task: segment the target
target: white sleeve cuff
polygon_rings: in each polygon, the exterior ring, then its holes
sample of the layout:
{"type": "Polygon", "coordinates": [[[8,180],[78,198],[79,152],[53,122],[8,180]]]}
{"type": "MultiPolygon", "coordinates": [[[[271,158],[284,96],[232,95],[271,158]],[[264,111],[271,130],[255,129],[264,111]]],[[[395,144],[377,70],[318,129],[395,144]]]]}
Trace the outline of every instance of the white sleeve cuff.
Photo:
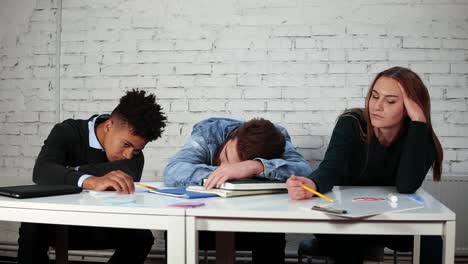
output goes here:
{"type": "Polygon", "coordinates": [[[79,179],[77,185],[79,186],[77,187],[82,187],[83,182],[88,178],[92,176],[93,175],[84,174],[86,175],[82,175],[79,179]]]}

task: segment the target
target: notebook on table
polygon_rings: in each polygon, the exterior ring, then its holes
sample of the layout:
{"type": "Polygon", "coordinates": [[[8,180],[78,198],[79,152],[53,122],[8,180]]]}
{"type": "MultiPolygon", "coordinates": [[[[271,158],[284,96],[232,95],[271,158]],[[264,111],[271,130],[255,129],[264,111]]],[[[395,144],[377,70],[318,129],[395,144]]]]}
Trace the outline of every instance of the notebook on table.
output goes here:
{"type": "Polygon", "coordinates": [[[230,190],[215,188],[208,190],[207,190],[202,186],[189,186],[188,185],[187,190],[191,192],[196,192],[202,194],[213,194],[218,196],[227,198],[228,197],[246,196],[251,195],[273,194],[278,193],[283,193],[287,192],[286,189],[266,189],[260,190],[262,189],[252,190],[230,190]]]}
{"type": "Polygon", "coordinates": [[[60,195],[80,193],[82,190],[82,188],[76,186],[68,185],[22,185],[18,186],[14,186],[0,187],[0,195],[5,196],[16,198],[32,198],[48,196],[60,195]]]}
{"type": "MultiPolygon", "coordinates": [[[[230,180],[222,184],[218,189],[231,190],[277,190],[286,189],[286,183],[278,180],[273,180],[264,178],[256,177],[240,180],[230,180]]],[[[207,180],[205,179],[203,183],[207,180]]]]}
{"type": "Polygon", "coordinates": [[[205,193],[193,192],[188,189],[184,188],[186,187],[182,187],[180,188],[165,188],[163,189],[159,188],[156,190],[150,190],[149,192],[151,193],[163,195],[180,198],[191,199],[204,198],[213,197],[217,197],[218,195],[211,193],[205,193]]]}

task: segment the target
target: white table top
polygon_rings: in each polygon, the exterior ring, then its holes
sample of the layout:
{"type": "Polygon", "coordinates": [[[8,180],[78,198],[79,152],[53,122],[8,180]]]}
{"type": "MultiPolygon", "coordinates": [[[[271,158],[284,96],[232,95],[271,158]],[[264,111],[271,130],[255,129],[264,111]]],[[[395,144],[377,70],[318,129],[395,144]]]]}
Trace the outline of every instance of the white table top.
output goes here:
{"type": "MultiPolygon", "coordinates": [[[[324,205],[329,203],[318,197],[308,200],[294,201],[289,198],[287,194],[275,194],[271,195],[264,195],[226,198],[210,198],[204,199],[205,206],[186,210],[187,216],[230,218],[280,219],[299,220],[303,219],[324,220],[350,220],[349,218],[345,218],[309,209],[314,205],[324,205]]],[[[369,221],[409,221],[417,219],[419,221],[438,221],[455,220],[455,214],[449,209],[426,192],[421,189],[416,193],[424,199],[424,207],[422,208],[399,212],[386,213],[364,218],[369,221]]],[[[362,196],[366,196],[366,193],[381,193],[385,196],[391,192],[396,193],[395,187],[335,187],[332,192],[327,193],[326,195],[338,202],[347,200],[351,200],[351,197],[362,196]]]]}
{"type": "MultiPolygon", "coordinates": [[[[78,194],[25,199],[18,199],[6,197],[0,197],[0,220],[7,221],[70,225],[142,229],[161,230],[167,230],[167,251],[168,263],[186,263],[186,257],[184,248],[185,234],[185,208],[168,207],[169,205],[181,202],[181,199],[163,196],[145,192],[140,192],[130,195],[119,195],[115,193],[93,194],[86,192],[78,194]]],[[[157,183],[152,186],[160,187],[163,183],[157,183]]]]}
{"type": "Polygon", "coordinates": [[[79,194],[23,199],[18,199],[6,197],[0,197],[0,207],[47,210],[63,211],[84,212],[113,213],[138,214],[145,215],[168,215],[181,216],[185,215],[185,210],[182,208],[167,207],[171,204],[181,202],[181,199],[146,193],[137,193],[130,195],[106,196],[94,196],[87,192],[83,192],[79,194]],[[119,201],[124,201],[129,200],[134,202],[119,204],[119,201]],[[115,198],[114,203],[111,200],[115,198]]]}
{"type": "MultiPolygon", "coordinates": [[[[349,220],[349,219],[309,209],[314,205],[325,205],[329,203],[324,200],[316,197],[312,199],[297,201],[291,200],[287,194],[278,194],[223,198],[208,198],[196,200],[205,202],[205,206],[189,209],[168,207],[171,204],[190,201],[186,199],[169,197],[155,194],[138,192],[131,195],[107,196],[96,196],[86,192],[78,194],[25,199],[17,199],[5,197],[0,197],[0,207],[37,209],[82,212],[119,213],[149,215],[201,216],[208,217],[237,218],[293,219],[336,220],[349,220]],[[133,202],[126,204],[119,204],[119,200],[132,200],[133,202]],[[116,199],[117,203],[110,203],[112,199],[116,199]]],[[[424,207],[407,211],[387,213],[368,217],[367,220],[385,220],[400,221],[419,219],[427,221],[455,220],[455,214],[425,191],[421,189],[416,193],[424,199],[424,207]]],[[[337,206],[343,201],[349,200],[354,197],[371,193],[381,193],[385,196],[391,192],[396,193],[395,187],[335,187],[332,192],[325,194],[335,200],[337,206]]]]}

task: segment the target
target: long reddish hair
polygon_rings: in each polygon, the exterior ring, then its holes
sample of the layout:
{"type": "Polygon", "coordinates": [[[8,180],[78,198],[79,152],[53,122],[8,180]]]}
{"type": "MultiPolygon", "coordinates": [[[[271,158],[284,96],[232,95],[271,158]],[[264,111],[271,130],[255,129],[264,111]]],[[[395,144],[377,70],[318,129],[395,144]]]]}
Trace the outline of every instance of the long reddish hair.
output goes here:
{"type": "Polygon", "coordinates": [[[422,109],[426,118],[426,122],[431,132],[432,137],[436,150],[436,158],[433,165],[433,178],[435,181],[439,181],[441,177],[443,155],[443,151],[439,140],[435,133],[431,123],[430,98],[428,90],[419,76],[408,68],[400,67],[393,67],[383,71],[378,74],[373,81],[367,94],[365,103],[364,116],[367,122],[367,133],[364,137],[369,144],[374,134],[374,129],[370,120],[369,105],[369,101],[371,97],[374,86],[378,79],[382,77],[385,77],[393,79],[400,83],[405,90],[409,98],[415,101],[422,109]]]}

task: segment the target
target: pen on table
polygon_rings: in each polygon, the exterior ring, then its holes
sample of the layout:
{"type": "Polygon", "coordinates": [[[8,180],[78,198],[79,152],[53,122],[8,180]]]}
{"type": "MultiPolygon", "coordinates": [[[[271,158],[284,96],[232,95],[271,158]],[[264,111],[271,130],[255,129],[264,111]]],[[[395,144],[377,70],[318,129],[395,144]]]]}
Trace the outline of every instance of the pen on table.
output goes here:
{"type": "Polygon", "coordinates": [[[312,209],[313,210],[321,211],[330,213],[341,214],[347,214],[347,211],[345,210],[339,209],[328,207],[313,206],[312,209]]]}
{"type": "Polygon", "coordinates": [[[424,203],[424,199],[420,196],[415,194],[408,194],[408,197],[416,201],[416,202],[423,203],[424,203]]]}
{"type": "Polygon", "coordinates": [[[322,194],[319,192],[303,184],[301,184],[301,187],[307,191],[308,191],[314,194],[315,195],[320,197],[324,199],[329,202],[333,203],[334,201],[330,198],[323,194],[322,194]]]}
{"type": "Polygon", "coordinates": [[[138,186],[146,188],[152,190],[157,190],[157,188],[152,186],[141,183],[137,183],[138,186]]]}

